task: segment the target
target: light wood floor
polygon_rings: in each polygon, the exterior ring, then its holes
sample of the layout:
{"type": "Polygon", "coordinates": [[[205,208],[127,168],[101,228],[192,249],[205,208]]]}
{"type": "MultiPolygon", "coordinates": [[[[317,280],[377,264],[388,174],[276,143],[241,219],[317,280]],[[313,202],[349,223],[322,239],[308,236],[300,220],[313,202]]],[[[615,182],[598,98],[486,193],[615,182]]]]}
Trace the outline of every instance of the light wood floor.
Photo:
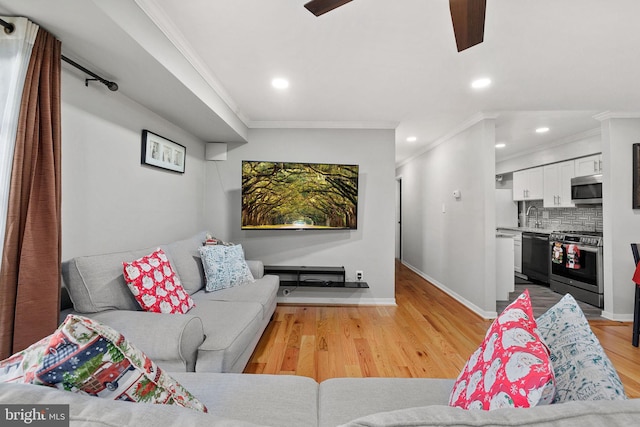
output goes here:
{"type": "MultiPolygon", "coordinates": [[[[267,328],[245,370],[246,373],[285,374],[307,376],[320,381],[335,377],[410,377],[455,378],[472,352],[477,348],[491,322],[481,318],[400,263],[396,262],[396,306],[322,306],[278,305],[272,321],[267,328]]],[[[640,349],[631,345],[631,323],[590,319],[591,326],[620,375],[629,397],[640,397],[640,349]]]]}

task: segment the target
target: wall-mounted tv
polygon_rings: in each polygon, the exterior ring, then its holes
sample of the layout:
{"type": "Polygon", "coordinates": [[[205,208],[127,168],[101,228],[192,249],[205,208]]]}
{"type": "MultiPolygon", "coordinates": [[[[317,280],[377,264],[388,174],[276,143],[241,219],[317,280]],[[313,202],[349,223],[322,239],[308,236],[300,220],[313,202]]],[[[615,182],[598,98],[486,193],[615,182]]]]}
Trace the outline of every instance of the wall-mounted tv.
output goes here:
{"type": "Polygon", "coordinates": [[[306,230],[334,230],[357,229],[358,181],[359,165],[252,161],[242,161],[242,217],[241,224],[243,230],[287,229],[306,230]]]}

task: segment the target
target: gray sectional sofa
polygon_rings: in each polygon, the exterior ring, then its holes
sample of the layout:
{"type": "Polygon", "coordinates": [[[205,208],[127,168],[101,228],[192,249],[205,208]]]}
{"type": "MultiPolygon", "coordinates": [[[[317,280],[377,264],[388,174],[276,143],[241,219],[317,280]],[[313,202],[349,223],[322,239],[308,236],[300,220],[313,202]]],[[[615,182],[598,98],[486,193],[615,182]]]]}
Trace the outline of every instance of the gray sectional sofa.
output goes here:
{"type": "Polygon", "coordinates": [[[279,277],[265,274],[261,261],[247,261],[256,282],[211,292],[205,292],[205,283],[202,265],[198,249],[205,240],[206,232],[202,232],[190,238],[158,246],[163,249],[186,290],[194,300],[195,306],[186,314],[161,314],[142,311],[127,286],[123,276],[123,262],[131,262],[154,251],[157,247],[114,253],[77,257],[63,263],[63,284],[73,304],[73,308],[61,311],[61,320],[72,312],[101,321],[120,332],[163,368],[168,371],[227,372],[242,372],[275,310],[279,277]]]}
{"type": "Polygon", "coordinates": [[[166,427],[202,426],[332,427],[342,425],[350,427],[378,426],[382,427],[413,426],[484,426],[625,427],[637,425],[640,418],[640,399],[601,401],[583,401],[541,406],[529,409],[499,409],[491,411],[470,411],[446,406],[454,380],[445,379],[357,378],[339,378],[327,380],[319,384],[307,377],[241,374],[190,373],[183,372],[170,374],[203,402],[210,409],[208,414],[174,406],[124,402],[79,395],[42,386],[17,384],[0,384],[0,404],[70,404],[70,426],[143,426],[166,427]]]}
{"type": "MultiPolygon", "coordinates": [[[[122,263],[150,253],[154,248],[130,252],[76,258],[65,263],[63,270],[64,280],[77,312],[105,323],[119,331],[154,360],[207,407],[210,413],[202,413],[176,406],[126,402],[88,396],[36,385],[0,383],[0,404],[43,405],[68,404],[70,426],[214,426],[329,427],[345,425],[349,427],[380,426],[532,426],[587,427],[636,425],[640,419],[640,399],[581,401],[540,406],[528,409],[498,409],[491,411],[470,411],[447,406],[454,379],[402,378],[335,378],[318,383],[310,378],[298,376],[240,374],[275,309],[278,277],[263,276],[260,262],[249,263],[257,282],[243,286],[210,293],[203,292],[203,278],[197,248],[205,237],[203,233],[188,239],[162,246],[185,286],[196,302],[196,307],[185,315],[161,315],[139,311],[122,278],[122,263]]],[[[578,364],[577,370],[592,369],[578,364]]]]}

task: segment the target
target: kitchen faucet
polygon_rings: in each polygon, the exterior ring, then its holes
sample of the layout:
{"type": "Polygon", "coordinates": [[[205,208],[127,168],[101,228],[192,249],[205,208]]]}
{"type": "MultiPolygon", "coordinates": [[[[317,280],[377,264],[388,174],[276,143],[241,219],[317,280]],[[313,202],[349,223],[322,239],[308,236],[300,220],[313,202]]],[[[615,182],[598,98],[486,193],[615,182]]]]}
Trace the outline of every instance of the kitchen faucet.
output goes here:
{"type": "Polygon", "coordinates": [[[530,212],[532,208],[535,209],[535,219],[534,226],[535,228],[539,228],[540,227],[540,223],[538,219],[538,208],[534,205],[530,205],[525,214],[526,217],[529,217],[530,212]]]}

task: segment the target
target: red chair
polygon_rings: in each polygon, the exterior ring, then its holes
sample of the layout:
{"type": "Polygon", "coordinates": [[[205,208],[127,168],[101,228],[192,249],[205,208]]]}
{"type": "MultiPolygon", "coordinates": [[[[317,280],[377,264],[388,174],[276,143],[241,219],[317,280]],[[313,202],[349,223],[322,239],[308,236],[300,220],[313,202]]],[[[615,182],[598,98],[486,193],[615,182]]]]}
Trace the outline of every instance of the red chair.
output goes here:
{"type": "Polygon", "coordinates": [[[638,279],[640,266],[638,264],[640,260],[640,256],[638,250],[638,243],[632,243],[631,247],[635,262],[636,266],[636,271],[634,275],[635,289],[633,332],[632,342],[633,346],[638,347],[639,343],[640,329],[640,283],[638,283],[638,279]]]}

